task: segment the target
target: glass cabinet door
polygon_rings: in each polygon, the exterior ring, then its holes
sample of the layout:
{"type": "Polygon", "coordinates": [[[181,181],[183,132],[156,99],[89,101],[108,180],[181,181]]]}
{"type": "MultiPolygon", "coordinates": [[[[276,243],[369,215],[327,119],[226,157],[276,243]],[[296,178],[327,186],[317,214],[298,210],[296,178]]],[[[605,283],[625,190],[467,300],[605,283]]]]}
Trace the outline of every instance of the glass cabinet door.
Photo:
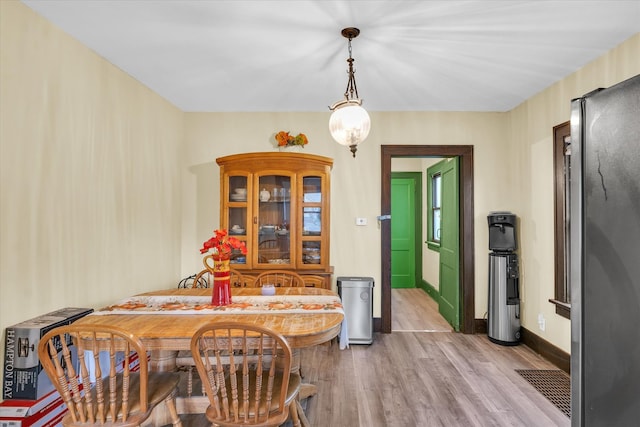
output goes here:
{"type": "MultiPolygon", "coordinates": [[[[226,224],[228,224],[228,229],[229,235],[247,243],[247,236],[252,226],[248,220],[247,189],[247,184],[248,180],[247,176],[228,176],[228,194],[222,197],[228,197],[226,215],[226,224]]],[[[231,259],[231,264],[247,264],[246,256],[238,250],[232,252],[231,259]]]]}
{"type": "Polygon", "coordinates": [[[322,254],[321,239],[323,231],[322,228],[322,198],[323,190],[322,185],[323,181],[321,176],[305,176],[302,180],[302,204],[300,208],[302,212],[302,246],[300,262],[304,265],[309,265],[320,264],[322,260],[322,254]]]}
{"type": "Polygon", "coordinates": [[[257,263],[274,265],[274,269],[278,265],[291,265],[290,255],[291,251],[290,226],[291,222],[291,190],[292,178],[288,175],[263,175],[258,177],[257,200],[258,205],[257,216],[257,263]]]}
{"type": "Polygon", "coordinates": [[[246,243],[247,252],[244,256],[238,251],[232,255],[232,266],[248,277],[254,277],[263,271],[279,269],[296,271],[305,276],[306,286],[330,287],[332,271],[330,263],[330,224],[329,211],[332,159],[311,154],[297,154],[274,152],[257,152],[218,157],[215,162],[220,166],[221,179],[220,186],[220,226],[228,230],[231,236],[246,243]]]}

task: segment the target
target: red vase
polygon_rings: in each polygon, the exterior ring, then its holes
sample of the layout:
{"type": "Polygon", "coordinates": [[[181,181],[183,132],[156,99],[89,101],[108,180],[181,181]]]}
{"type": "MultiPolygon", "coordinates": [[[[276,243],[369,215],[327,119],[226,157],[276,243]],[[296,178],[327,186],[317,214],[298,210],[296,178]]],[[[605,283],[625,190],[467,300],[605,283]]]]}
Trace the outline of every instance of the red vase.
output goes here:
{"type": "Polygon", "coordinates": [[[222,257],[215,255],[210,255],[213,262],[213,269],[205,260],[205,264],[209,268],[213,275],[213,281],[212,304],[216,306],[223,306],[228,305],[232,302],[230,284],[230,262],[229,257],[222,257]]]}

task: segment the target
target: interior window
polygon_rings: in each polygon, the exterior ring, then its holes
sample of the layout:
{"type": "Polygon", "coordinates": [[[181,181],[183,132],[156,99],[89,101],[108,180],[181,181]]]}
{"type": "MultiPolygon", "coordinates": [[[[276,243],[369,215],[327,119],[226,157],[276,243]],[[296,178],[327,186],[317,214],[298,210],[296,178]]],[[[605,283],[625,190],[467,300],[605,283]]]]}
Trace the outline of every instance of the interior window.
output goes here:
{"type": "Polygon", "coordinates": [[[570,295],[570,270],[569,266],[570,256],[570,217],[569,213],[571,169],[571,146],[570,123],[566,122],[554,128],[554,148],[553,152],[554,162],[555,235],[555,298],[548,300],[556,305],[556,313],[570,319],[571,300],[570,295]]]}
{"type": "Polygon", "coordinates": [[[441,233],[441,225],[442,221],[441,214],[441,185],[442,177],[439,164],[437,164],[427,170],[427,202],[429,207],[429,211],[427,233],[427,241],[428,247],[435,250],[439,250],[441,233]]]}
{"type": "Polygon", "coordinates": [[[441,174],[439,173],[432,177],[433,185],[432,215],[433,228],[433,232],[432,241],[440,243],[441,219],[441,202],[440,198],[441,190],[441,174]]]}

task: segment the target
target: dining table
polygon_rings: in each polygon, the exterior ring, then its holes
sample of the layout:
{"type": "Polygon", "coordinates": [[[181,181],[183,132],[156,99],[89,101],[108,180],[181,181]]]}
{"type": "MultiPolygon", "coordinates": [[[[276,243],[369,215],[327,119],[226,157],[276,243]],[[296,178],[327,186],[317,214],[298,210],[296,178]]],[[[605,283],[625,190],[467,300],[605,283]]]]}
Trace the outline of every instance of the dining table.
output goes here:
{"type": "MultiPolygon", "coordinates": [[[[343,327],[344,313],[339,296],[331,290],[311,287],[276,287],[274,295],[262,295],[262,288],[232,288],[232,302],[226,306],[215,306],[211,304],[212,289],[208,288],[183,288],[159,290],[131,296],[98,310],[78,320],[77,324],[101,324],[119,327],[132,332],[143,342],[150,354],[150,370],[176,370],[175,360],[179,351],[190,350],[191,338],[200,327],[211,322],[239,321],[267,327],[283,335],[291,346],[294,357],[294,369],[299,369],[300,349],[326,343],[345,331],[343,327]]],[[[179,413],[203,413],[208,403],[206,397],[201,396],[177,397],[179,413]]],[[[302,425],[309,425],[299,401],[317,393],[315,384],[303,383],[296,401],[302,425]]]]}

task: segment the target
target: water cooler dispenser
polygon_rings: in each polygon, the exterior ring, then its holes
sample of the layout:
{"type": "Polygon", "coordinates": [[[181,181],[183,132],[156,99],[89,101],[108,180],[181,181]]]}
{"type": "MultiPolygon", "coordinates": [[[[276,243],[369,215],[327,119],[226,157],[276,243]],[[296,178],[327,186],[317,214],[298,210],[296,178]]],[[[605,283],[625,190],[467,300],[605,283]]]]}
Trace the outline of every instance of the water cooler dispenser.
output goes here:
{"type": "Polygon", "coordinates": [[[489,339],[495,343],[503,345],[518,345],[520,340],[520,326],[519,270],[517,254],[513,252],[517,249],[516,234],[516,216],[509,212],[493,212],[488,215],[489,237],[489,260],[488,305],[488,322],[487,327],[489,339]]]}

